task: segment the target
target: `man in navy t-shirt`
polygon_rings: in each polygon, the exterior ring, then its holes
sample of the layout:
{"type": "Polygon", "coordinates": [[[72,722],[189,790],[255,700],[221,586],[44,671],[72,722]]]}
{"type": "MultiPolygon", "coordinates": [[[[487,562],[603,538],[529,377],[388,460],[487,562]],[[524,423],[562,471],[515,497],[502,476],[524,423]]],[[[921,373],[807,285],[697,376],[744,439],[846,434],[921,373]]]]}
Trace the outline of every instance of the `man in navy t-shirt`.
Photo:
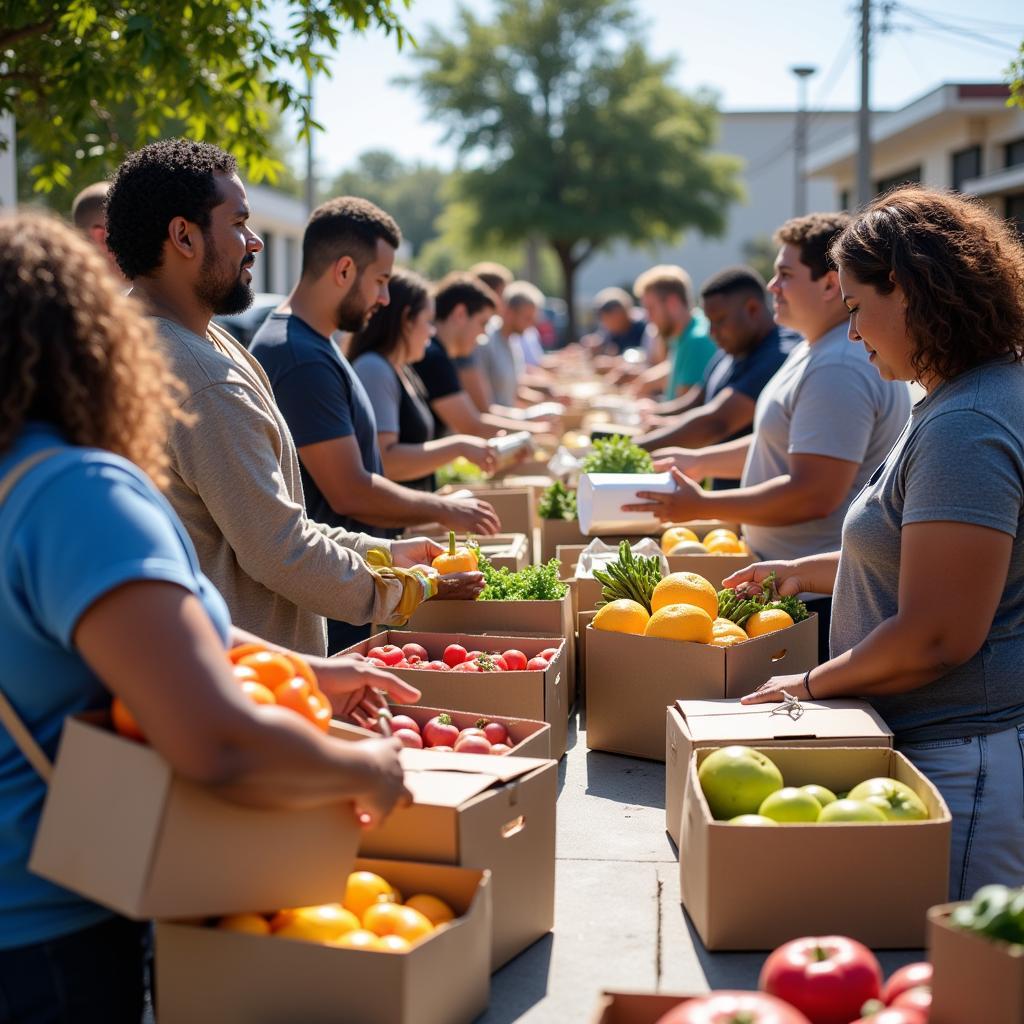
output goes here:
{"type": "MultiPolygon", "coordinates": [[[[699,448],[732,440],[751,432],[757,398],[800,339],[799,335],[776,324],[769,308],[763,279],[753,268],[738,266],[719,271],[702,286],[701,305],[709,321],[710,334],[720,348],[707,367],[699,394],[659,406],[658,414],[663,423],[635,440],[650,452],[665,447],[699,448]]],[[[737,484],[715,481],[716,488],[737,484]]]]}

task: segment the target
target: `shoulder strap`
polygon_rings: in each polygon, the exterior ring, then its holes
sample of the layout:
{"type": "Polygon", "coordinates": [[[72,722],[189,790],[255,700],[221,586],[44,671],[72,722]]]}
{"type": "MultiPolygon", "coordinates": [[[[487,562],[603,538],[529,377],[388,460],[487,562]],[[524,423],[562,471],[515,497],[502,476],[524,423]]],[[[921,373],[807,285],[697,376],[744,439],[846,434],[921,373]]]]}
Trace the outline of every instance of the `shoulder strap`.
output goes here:
{"type": "MultiPolygon", "coordinates": [[[[0,722],[10,735],[24,756],[45,782],[49,782],[53,768],[52,763],[30,732],[4,693],[0,689],[0,722]]],[[[38,451],[21,461],[0,480],[0,506],[4,502],[20,479],[30,470],[48,458],[66,449],[53,447],[38,451]]]]}

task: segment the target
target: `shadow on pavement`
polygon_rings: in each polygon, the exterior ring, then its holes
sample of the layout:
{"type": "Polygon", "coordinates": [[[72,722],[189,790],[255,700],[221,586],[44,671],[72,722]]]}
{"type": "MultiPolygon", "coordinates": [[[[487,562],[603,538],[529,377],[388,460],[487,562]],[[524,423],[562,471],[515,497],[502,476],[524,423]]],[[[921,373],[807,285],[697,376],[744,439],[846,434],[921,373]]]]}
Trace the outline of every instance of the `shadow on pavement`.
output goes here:
{"type": "Polygon", "coordinates": [[[588,750],[586,757],[587,769],[587,795],[600,797],[628,804],[664,809],[665,801],[664,791],[665,767],[660,763],[588,750]]]}
{"type": "Polygon", "coordinates": [[[548,934],[503,967],[492,979],[490,1005],[488,1010],[476,1020],[476,1024],[509,1024],[517,1020],[533,1006],[545,998],[547,992],[554,935],[548,934]]]}

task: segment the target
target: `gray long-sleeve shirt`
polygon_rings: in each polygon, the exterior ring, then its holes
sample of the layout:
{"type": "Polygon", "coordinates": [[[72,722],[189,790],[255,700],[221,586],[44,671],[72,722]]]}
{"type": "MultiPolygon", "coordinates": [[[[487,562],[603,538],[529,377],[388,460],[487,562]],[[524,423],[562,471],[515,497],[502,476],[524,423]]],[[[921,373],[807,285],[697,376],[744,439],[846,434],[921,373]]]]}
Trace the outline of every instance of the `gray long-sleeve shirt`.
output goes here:
{"type": "Polygon", "coordinates": [[[305,514],[298,456],[290,432],[273,399],[270,383],[256,360],[228,334],[212,325],[206,339],[172,321],[157,317],[156,323],[173,371],[185,386],[180,408],[194,418],[191,424],[175,421],[170,432],[171,481],[167,495],[194,541],[202,568],[226,600],[234,624],[265,639],[305,654],[326,654],[326,617],[356,624],[392,621],[404,588],[398,579],[380,579],[362,558],[373,548],[390,550],[390,542],[313,522],[305,514]]]}

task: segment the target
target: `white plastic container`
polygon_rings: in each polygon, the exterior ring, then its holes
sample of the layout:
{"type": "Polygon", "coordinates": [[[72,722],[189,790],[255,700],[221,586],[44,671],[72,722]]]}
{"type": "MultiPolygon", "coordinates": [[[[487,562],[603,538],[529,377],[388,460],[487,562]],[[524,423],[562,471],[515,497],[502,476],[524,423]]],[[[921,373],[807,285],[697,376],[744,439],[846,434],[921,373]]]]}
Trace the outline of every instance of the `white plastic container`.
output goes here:
{"type": "Polygon", "coordinates": [[[674,493],[676,486],[670,472],[655,474],[581,474],[577,494],[577,504],[580,530],[585,535],[592,536],[604,534],[620,535],[652,533],[661,529],[660,521],[652,514],[624,513],[621,506],[638,503],[637,493],[641,491],[664,493],[674,493]]]}
{"type": "Polygon", "coordinates": [[[524,451],[532,451],[533,447],[532,435],[527,431],[520,431],[492,438],[488,441],[488,445],[494,452],[497,459],[497,469],[501,470],[513,465],[524,451]]]}

